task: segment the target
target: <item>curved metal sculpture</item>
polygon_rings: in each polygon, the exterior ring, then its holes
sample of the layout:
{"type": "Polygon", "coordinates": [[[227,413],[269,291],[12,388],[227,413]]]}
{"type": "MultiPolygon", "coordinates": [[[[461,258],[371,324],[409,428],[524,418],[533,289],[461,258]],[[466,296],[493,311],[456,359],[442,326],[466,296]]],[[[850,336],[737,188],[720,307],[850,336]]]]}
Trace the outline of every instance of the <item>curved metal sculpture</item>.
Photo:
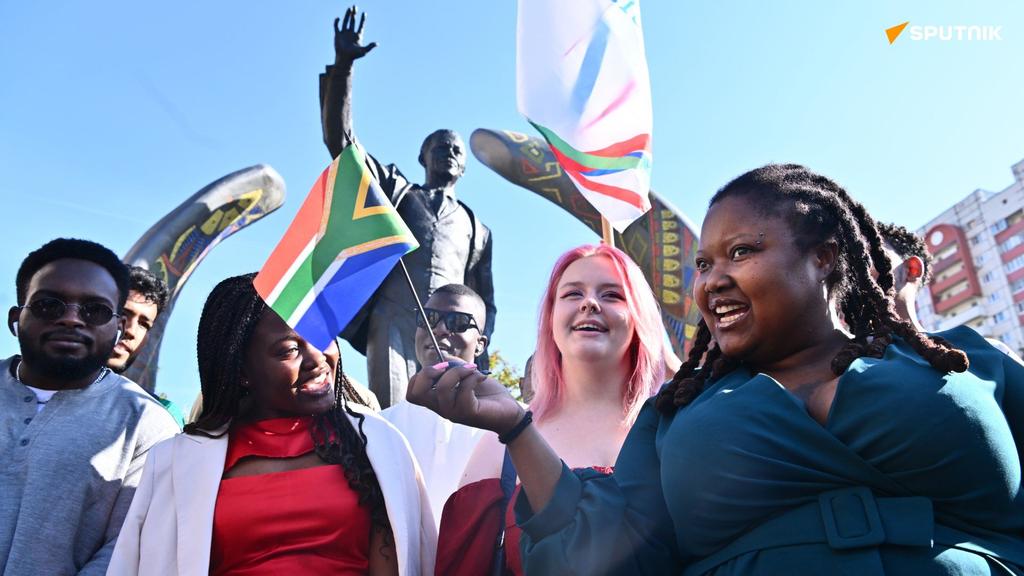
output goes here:
{"type": "MultiPolygon", "coordinates": [[[[695,272],[693,265],[698,236],[694,227],[684,215],[652,190],[650,194],[652,209],[615,238],[616,246],[627,252],[643,271],[661,306],[662,314],[674,351],[684,359],[700,316],[691,296],[695,272]]],[[[537,193],[565,210],[601,236],[602,231],[601,216],[580,193],[558,163],[545,140],[513,131],[476,129],[471,136],[470,147],[477,159],[512,183],[537,193]]]]}
{"type": "Polygon", "coordinates": [[[266,165],[256,165],[229,174],[204,187],[153,225],[135,244],[123,258],[126,263],[146,268],[164,280],[169,290],[168,302],[156,320],[138,357],[124,375],[151,392],[155,389],[157,364],[163,333],[177,297],[188,278],[207,254],[221,241],[280,207],[285,199],[285,182],[274,169],[266,165]]]}

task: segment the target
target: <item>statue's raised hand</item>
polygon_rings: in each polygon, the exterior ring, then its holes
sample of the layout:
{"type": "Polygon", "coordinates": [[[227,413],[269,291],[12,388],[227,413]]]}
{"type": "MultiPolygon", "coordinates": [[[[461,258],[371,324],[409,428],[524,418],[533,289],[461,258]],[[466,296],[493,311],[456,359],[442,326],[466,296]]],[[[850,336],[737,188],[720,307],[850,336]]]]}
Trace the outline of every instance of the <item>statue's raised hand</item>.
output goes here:
{"type": "Polygon", "coordinates": [[[346,10],[343,21],[339,29],[339,18],[334,19],[334,43],[336,55],[336,64],[350,63],[364,56],[376,46],[376,42],[372,42],[365,46],[361,44],[363,28],[365,24],[366,14],[362,12],[357,28],[355,19],[359,15],[357,7],[353,6],[346,10]]]}

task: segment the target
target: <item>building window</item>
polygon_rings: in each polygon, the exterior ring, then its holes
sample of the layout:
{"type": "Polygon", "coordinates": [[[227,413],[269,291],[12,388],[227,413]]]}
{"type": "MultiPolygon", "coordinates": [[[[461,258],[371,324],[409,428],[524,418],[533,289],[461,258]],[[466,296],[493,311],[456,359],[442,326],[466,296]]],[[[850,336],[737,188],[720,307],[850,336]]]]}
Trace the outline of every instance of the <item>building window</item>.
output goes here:
{"type": "Polygon", "coordinates": [[[996,323],[1000,323],[1006,320],[1008,316],[1006,312],[1007,311],[998,311],[994,316],[994,322],[996,323]]]}
{"type": "Polygon", "coordinates": [[[975,266],[979,266],[983,265],[983,264],[986,259],[987,254],[983,252],[979,253],[974,259],[975,266]]]}
{"type": "Polygon", "coordinates": [[[966,226],[968,230],[973,229],[977,224],[977,220],[973,218],[967,222],[967,226],[966,226]]]}
{"type": "Polygon", "coordinates": [[[957,250],[958,245],[954,243],[935,254],[933,254],[933,257],[936,262],[942,261],[942,260],[955,254],[957,250]]]}
{"type": "Polygon", "coordinates": [[[1015,305],[1015,310],[1016,310],[1018,314],[1024,314],[1024,302],[1017,302],[1015,305]]]}
{"type": "Polygon", "coordinates": [[[990,230],[994,235],[1004,230],[1008,227],[1007,221],[1004,219],[1002,219],[990,226],[990,230]]]}
{"type": "MultiPolygon", "coordinates": [[[[1024,218],[1024,210],[1017,210],[1005,219],[1006,226],[1013,226],[1024,218]]],[[[1005,198],[1004,201],[1005,204],[1005,198]]]]}
{"type": "Polygon", "coordinates": [[[1011,292],[1016,293],[1024,290],[1024,279],[1018,279],[1011,284],[1011,292]]]}
{"type": "Polygon", "coordinates": [[[1006,270],[1011,273],[1024,267],[1024,254],[1015,258],[1006,264],[1006,270]]]}
{"type": "Polygon", "coordinates": [[[1013,346],[1013,340],[1012,335],[1008,332],[999,336],[1000,341],[1001,341],[1005,344],[1013,346]]]}
{"type": "Polygon", "coordinates": [[[939,301],[943,301],[953,297],[967,290],[969,287],[967,280],[963,280],[942,292],[939,296],[939,301]]]}
{"type": "Polygon", "coordinates": [[[988,301],[991,303],[995,303],[999,301],[1000,297],[1000,294],[997,290],[997,292],[990,293],[988,297],[988,301]]]}
{"type": "Polygon", "coordinates": [[[944,270],[935,278],[934,283],[939,283],[945,281],[945,280],[958,274],[964,270],[964,266],[963,262],[959,261],[944,270]]]}
{"type": "Polygon", "coordinates": [[[1004,253],[1009,251],[1021,244],[1024,243],[1024,235],[1020,234],[1016,234],[1000,244],[1000,251],[1004,253]]]}
{"type": "Polygon", "coordinates": [[[989,271],[991,272],[986,272],[983,276],[983,281],[986,283],[992,282],[993,278],[993,272],[989,271]]]}

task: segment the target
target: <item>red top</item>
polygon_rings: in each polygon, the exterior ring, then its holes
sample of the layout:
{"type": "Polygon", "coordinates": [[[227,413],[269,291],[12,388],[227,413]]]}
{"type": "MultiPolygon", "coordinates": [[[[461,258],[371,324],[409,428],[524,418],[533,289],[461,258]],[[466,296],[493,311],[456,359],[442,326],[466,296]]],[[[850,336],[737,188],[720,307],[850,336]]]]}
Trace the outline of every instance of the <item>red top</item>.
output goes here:
{"type": "MultiPolygon", "coordinates": [[[[303,469],[222,479],[215,505],[210,575],[259,576],[275,574],[320,574],[361,575],[367,573],[371,523],[369,511],[358,503],[358,494],[350,488],[341,465],[326,465],[303,469]]],[[[230,430],[225,473],[241,459],[250,456],[280,458],[296,457],[313,451],[313,443],[309,428],[311,417],[273,419],[244,424],[230,430]]]]}
{"type": "MultiPolygon", "coordinates": [[[[504,526],[505,572],[514,576],[524,576],[519,546],[521,531],[515,524],[514,503],[521,487],[517,485],[504,511],[500,510],[503,496],[499,478],[481,480],[462,487],[450,496],[444,507],[439,532],[435,574],[449,576],[478,576],[492,573],[495,547],[500,530],[504,526]]],[[[611,473],[613,468],[603,467],[592,467],[601,473],[611,473]]]]}

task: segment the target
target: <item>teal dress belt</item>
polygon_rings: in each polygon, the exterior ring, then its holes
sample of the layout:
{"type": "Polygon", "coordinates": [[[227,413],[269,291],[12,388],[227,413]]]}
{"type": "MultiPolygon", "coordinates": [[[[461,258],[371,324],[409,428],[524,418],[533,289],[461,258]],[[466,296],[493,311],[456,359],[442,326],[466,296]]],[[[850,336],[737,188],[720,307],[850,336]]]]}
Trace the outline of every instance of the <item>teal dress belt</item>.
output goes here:
{"type": "Polygon", "coordinates": [[[843,572],[859,574],[884,574],[878,546],[882,544],[931,547],[934,542],[950,548],[957,548],[987,557],[990,561],[1005,568],[1008,574],[1020,573],[1005,566],[1001,559],[1024,567],[1024,554],[1014,546],[1004,546],[986,540],[986,546],[977,544],[978,537],[935,523],[931,499],[923,497],[876,497],[867,487],[854,487],[822,493],[816,502],[811,502],[764,522],[717,552],[687,567],[682,576],[699,576],[734,558],[750,552],[778,547],[809,544],[827,544],[831,549],[849,551],[842,556],[843,572]]]}

